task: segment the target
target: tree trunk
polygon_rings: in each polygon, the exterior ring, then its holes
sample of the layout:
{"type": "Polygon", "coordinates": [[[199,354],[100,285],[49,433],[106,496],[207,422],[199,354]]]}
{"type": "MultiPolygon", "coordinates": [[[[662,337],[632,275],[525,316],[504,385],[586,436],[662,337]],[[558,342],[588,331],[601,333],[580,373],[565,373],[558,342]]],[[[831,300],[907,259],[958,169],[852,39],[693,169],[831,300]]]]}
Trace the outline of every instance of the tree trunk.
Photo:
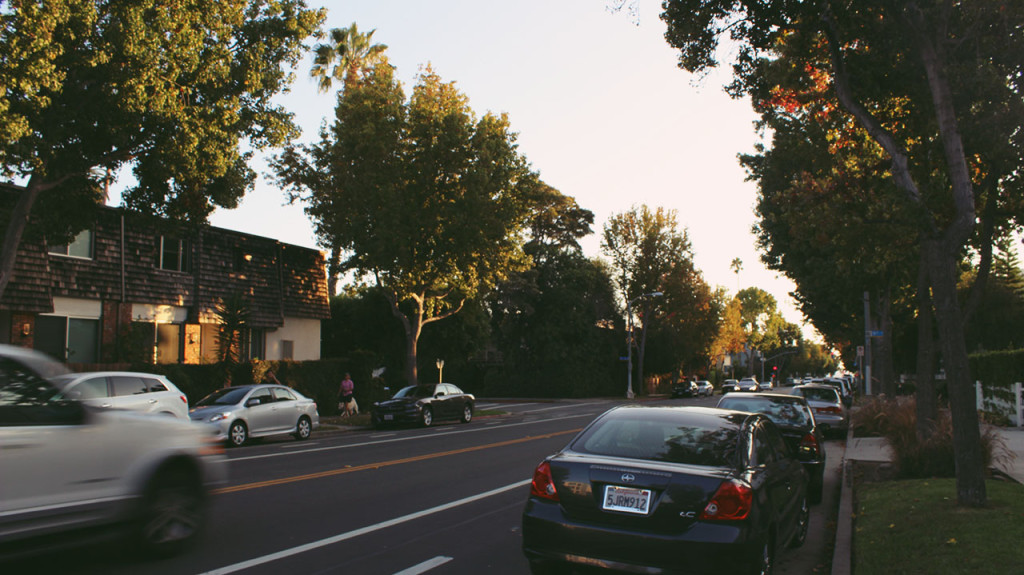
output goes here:
{"type": "Polygon", "coordinates": [[[935,429],[935,424],[938,419],[938,409],[934,378],[935,368],[935,341],[932,306],[928,273],[928,263],[922,250],[917,283],[918,331],[918,347],[916,373],[916,397],[917,434],[920,440],[930,439],[935,429]]]}
{"type": "Polygon", "coordinates": [[[880,390],[888,396],[895,396],[896,390],[893,361],[893,323],[891,315],[891,290],[888,286],[880,295],[877,302],[878,316],[878,322],[883,334],[878,343],[877,352],[873,356],[878,367],[877,374],[880,381],[880,390]]]}
{"type": "MultiPolygon", "coordinates": [[[[953,443],[956,472],[957,495],[959,504],[974,507],[983,507],[987,502],[984,462],[976,404],[975,391],[970,379],[968,358],[956,288],[956,264],[958,252],[952,252],[948,249],[929,249],[929,266],[937,324],[942,347],[953,428],[953,443]]],[[[937,247],[932,241],[927,244],[937,247]]]]}
{"type": "Polygon", "coordinates": [[[337,288],[340,272],[341,249],[336,246],[331,249],[327,268],[328,278],[328,295],[333,296],[337,294],[337,288]]]}

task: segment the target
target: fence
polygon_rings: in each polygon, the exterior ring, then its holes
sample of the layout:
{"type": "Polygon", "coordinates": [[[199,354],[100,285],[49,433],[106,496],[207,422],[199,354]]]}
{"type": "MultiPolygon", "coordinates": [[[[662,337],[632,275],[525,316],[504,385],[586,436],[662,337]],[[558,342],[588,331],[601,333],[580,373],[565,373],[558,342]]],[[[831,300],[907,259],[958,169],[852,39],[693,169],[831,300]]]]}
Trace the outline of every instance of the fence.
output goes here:
{"type": "Polygon", "coordinates": [[[976,384],[977,410],[991,412],[1006,415],[1014,426],[1024,427],[1024,395],[1022,395],[1022,383],[1018,382],[1008,387],[1004,386],[984,386],[980,380],[976,384]]]}

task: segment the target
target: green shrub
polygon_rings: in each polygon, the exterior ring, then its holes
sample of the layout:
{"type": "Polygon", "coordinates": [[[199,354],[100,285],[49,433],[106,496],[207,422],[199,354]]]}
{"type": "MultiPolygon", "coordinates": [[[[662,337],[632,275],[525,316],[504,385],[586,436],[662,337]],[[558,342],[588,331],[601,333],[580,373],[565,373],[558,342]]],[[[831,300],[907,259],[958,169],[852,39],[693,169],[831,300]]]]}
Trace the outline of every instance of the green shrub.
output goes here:
{"type": "MultiPolygon", "coordinates": [[[[854,415],[855,434],[863,436],[873,435],[885,437],[894,454],[894,462],[899,478],[955,477],[955,467],[952,420],[948,410],[941,411],[932,434],[925,438],[919,437],[917,429],[916,401],[914,397],[887,398],[881,396],[867,399],[860,404],[854,415]]],[[[982,430],[981,441],[985,466],[989,467],[996,461],[1012,457],[1000,436],[986,425],[982,430]]]]}

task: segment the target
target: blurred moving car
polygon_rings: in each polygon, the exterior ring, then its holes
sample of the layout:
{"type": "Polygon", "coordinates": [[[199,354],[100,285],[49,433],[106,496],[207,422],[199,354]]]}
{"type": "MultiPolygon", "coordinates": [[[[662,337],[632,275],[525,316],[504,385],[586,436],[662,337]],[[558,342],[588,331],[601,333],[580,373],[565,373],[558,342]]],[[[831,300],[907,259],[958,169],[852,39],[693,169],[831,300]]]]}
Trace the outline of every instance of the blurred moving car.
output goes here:
{"type": "Polygon", "coordinates": [[[201,400],[190,410],[190,417],[193,422],[209,424],[215,428],[217,438],[235,447],[241,446],[250,439],[277,435],[290,434],[299,440],[308,439],[313,431],[321,425],[316,403],[295,390],[281,385],[255,384],[218,389],[201,400]]]}
{"type": "Polygon", "coordinates": [[[534,573],[563,573],[567,564],[586,565],[639,573],[770,573],[779,549],[786,545],[800,546],[807,535],[809,510],[806,494],[807,474],[793,455],[773,422],[763,415],[702,407],[649,407],[632,405],[613,408],[593,421],[563,449],[537,465],[522,520],[523,551],[534,573]]]}
{"type": "Polygon", "coordinates": [[[727,393],[740,391],[739,381],[735,379],[726,379],[723,383],[721,391],[723,395],[727,393]]]}
{"type": "Polygon", "coordinates": [[[50,544],[74,540],[74,533],[94,535],[99,527],[128,535],[137,550],[165,556],[182,550],[196,539],[205,523],[209,488],[226,480],[226,461],[223,450],[206,430],[174,418],[157,418],[128,411],[99,409],[63,397],[59,381],[45,379],[63,370],[60,364],[37,352],[0,344],[0,452],[4,453],[0,467],[0,558],[45,550],[50,544]]]}
{"type": "Polygon", "coordinates": [[[714,387],[709,381],[705,380],[700,380],[696,382],[697,386],[697,390],[698,396],[704,396],[711,397],[714,393],[714,387]]]}
{"type": "Polygon", "coordinates": [[[773,421],[779,429],[789,447],[801,462],[809,475],[808,499],[811,504],[821,503],[823,488],[823,478],[826,462],[826,453],[823,433],[818,427],[810,407],[805,399],[799,396],[774,393],[758,393],[756,394],[729,394],[721,398],[717,404],[719,408],[763,414],[773,421]]]}
{"type": "Polygon", "coordinates": [[[93,373],[75,373],[64,375],[54,379],[55,383],[62,388],[61,397],[84,402],[95,407],[118,409],[173,416],[186,421],[189,420],[189,409],[187,397],[165,376],[154,374],[131,372],[97,372],[93,373]]]}
{"type": "Polygon", "coordinates": [[[738,383],[738,391],[749,392],[756,392],[760,391],[760,386],[756,379],[752,377],[747,377],[742,379],[738,383]]]}
{"type": "Polygon", "coordinates": [[[463,391],[455,385],[446,383],[424,384],[402,388],[391,399],[373,403],[371,410],[371,421],[375,428],[398,422],[417,423],[425,427],[431,426],[435,421],[456,419],[464,423],[470,422],[474,415],[475,397],[463,391]]]}
{"type": "Polygon", "coordinates": [[[792,394],[804,397],[814,413],[815,420],[825,436],[834,433],[844,436],[848,428],[848,412],[842,401],[838,390],[832,386],[820,384],[806,384],[793,387],[792,394]]]}
{"type": "Polygon", "coordinates": [[[698,393],[698,386],[696,382],[692,381],[680,381],[673,385],[671,396],[671,398],[686,397],[695,397],[698,393]]]}

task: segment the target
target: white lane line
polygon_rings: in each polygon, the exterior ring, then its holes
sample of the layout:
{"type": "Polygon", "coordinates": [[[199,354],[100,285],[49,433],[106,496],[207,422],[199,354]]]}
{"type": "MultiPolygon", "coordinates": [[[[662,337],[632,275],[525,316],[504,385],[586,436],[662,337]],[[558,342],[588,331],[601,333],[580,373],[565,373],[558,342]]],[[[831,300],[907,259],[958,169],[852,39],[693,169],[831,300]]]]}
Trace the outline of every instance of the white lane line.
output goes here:
{"type": "Polygon", "coordinates": [[[551,407],[521,412],[519,413],[524,414],[536,413],[558,409],[565,409],[575,407],[580,407],[584,406],[602,404],[607,402],[589,402],[585,403],[566,405],[562,405],[551,407]]]}
{"type": "Polygon", "coordinates": [[[444,564],[453,560],[452,557],[439,556],[396,573],[393,575],[418,575],[444,564]]]}
{"type": "MultiPolygon", "coordinates": [[[[536,421],[525,421],[521,422],[491,427],[476,427],[472,429],[434,433],[428,432],[428,434],[371,441],[310,449],[306,449],[286,452],[273,453],[243,457],[229,458],[229,462],[233,463],[237,462],[293,455],[299,454],[375,445],[386,443],[424,439],[435,438],[441,436],[476,432],[528,425],[532,426],[536,425],[536,421]]],[[[558,419],[568,419],[586,417],[594,417],[593,412],[580,414],[563,416],[558,419]]]]}
{"type": "Polygon", "coordinates": [[[205,572],[200,575],[224,575],[261,565],[323,547],[427,516],[467,504],[530,484],[533,479],[527,479],[506,486],[421,511],[337,535],[295,547],[205,572]]]}

